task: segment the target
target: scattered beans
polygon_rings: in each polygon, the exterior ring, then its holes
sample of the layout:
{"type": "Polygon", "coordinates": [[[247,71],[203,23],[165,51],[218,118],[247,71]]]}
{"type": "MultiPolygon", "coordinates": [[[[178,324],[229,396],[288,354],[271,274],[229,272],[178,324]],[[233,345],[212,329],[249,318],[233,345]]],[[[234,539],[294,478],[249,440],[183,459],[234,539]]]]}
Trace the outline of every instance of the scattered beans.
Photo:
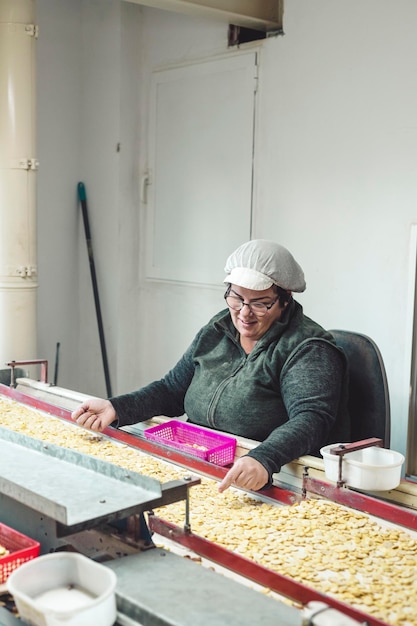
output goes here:
{"type": "MultiPolygon", "coordinates": [[[[335,598],[394,626],[417,626],[417,542],[413,535],[394,526],[387,527],[364,514],[326,500],[309,499],[288,507],[278,506],[260,501],[240,491],[231,489],[219,495],[216,481],[202,477],[202,482],[190,490],[191,525],[193,532],[253,561],[335,598]]],[[[47,416],[14,401],[0,398],[0,425],[36,438],[85,453],[154,478],[161,482],[184,477],[183,469],[114,441],[53,417],[47,416]]],[[[184,524],[184,503],[180,501],[155,512],[162,517],[179,525],[184,524]]]]}

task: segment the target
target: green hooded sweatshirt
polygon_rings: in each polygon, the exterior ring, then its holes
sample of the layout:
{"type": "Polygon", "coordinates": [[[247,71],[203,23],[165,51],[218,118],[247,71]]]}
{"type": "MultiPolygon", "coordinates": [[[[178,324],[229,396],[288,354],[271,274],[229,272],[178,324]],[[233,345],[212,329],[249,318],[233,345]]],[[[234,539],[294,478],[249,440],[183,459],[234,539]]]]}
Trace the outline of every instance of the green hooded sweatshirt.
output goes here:
{"type": "Polygon", "coordinates": [[[266,468],[270,477],[285,464],[304,454],[319,454],[319,449],[326,444],[350,441],[350,423],[347,408],[347,366],[344,353],[336,346],[332,335],[305,315],[300,304],[291,300],[281,321],[276,321],[258,341],[249,355],[242,348],[228,310],[221,311],[201,329],[182,358],[164,378],[134,392],[110,399],[117,413],[118,427],[143,421],[157,415],[176,417],[186,414],[189,422],[258,441],[261,443],[248,453],[266,468]]]}

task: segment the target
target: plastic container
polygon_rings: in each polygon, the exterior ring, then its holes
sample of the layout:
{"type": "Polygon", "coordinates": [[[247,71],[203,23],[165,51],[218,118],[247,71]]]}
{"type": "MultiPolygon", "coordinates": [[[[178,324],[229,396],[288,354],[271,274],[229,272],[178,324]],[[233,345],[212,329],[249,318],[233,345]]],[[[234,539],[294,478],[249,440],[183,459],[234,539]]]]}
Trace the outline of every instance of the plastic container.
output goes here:
{"type": "Polygon", "coordinates": [[[236,439],[231,437],[212,432],[194,425],[175,420],[171,420],[165,423],[145,430],[145,437],[154,441],[180,450],[186,453],[200,458],[217,465],[224,466],[233,463],[236,447],[236,439]]]}
{"type": "Polygon", "coordinates": [[[22,619],[35,626],[113,626],[117,616],[115,590],[117,579],[116,574],[110,569],[78,553],[57,552],[45,555],[24,564],[11,574],[7,582],[7,589],[13,597],[19,614],[22,619]]]}
{"type": "MultiPolygon", "coordinates": [[[[375,446],[347,453],[343,456],[342,467],[342,480],[348,485],[358,489],[372,491],[384,491],[396,488],[400,483],[402,466],[404,462],[404,456],[398,452],[375,446]]],[[[320,450],[323,457],[326,477],[330,480],[335,482],[339,481],[339,455],[330,454],[330,450],[343,444],[332,444],[324,447],[320,450]]]]}
{"type": "Polygon", "coordinates": [[[38,556],[40,551],[40,543],[1,523],[0,524],[0,545],[8,550],[9,554],[0,558],[0,584],[4,584],[12,572],[18,567],[24,563],[38,556]]]}

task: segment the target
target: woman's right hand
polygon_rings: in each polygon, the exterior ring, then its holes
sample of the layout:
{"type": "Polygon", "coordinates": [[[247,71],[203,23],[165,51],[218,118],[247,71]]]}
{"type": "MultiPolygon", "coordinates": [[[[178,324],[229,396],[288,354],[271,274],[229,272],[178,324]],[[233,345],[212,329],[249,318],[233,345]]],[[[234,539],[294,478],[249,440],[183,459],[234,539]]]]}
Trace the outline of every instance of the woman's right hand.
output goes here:
{"type": "Polygon", "coordinates": [[[82,403],[72,414],[72,419],[81,426],[94,431],[101,432],[113,422],[117,419],[117,415],[113,406],[109,400],[95,398],[91,398],[82,403]]]}

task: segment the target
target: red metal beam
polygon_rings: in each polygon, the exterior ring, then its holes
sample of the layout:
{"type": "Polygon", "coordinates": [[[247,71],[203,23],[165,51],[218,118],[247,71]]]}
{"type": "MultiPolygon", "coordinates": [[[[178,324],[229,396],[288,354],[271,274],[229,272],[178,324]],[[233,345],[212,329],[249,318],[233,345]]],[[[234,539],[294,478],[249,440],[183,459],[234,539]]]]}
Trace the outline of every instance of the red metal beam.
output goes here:
{"type": "Polygon", "coordinates": [[[0,383],[0,394],[8,397],[23,404],[28,405],[42,411],[50,414],[56,417],[59,417],[70,420],[71,418],[71,412],[68,410],[58,406],[53,405],[38,398],[33,397],[6,385],[0,383]]]}
{"type": "Polygon", "coordinates": [[[323,602],[367,626],[389,626],[387,623],[366,614],[346,604],[280,574],[272,571],[248,559],[181,528],[154,515],[149,515],[149,522],[150,530],[176,542],[183,546],[188,548],[197,554],[250,580],[268,588],[298,603],[305,605],[313,600],[323,602]]]}
{"type": "Polygon", "coordinates": [[[339,487],[314,478],[304,477],[303,484],[308,493],[316,494],[335,502],[360,511],[365,512],[380,518],[408,528],[413,530],[417,530],[417,511],[413,509],[405,508],[345,487],[339,487]]]}

